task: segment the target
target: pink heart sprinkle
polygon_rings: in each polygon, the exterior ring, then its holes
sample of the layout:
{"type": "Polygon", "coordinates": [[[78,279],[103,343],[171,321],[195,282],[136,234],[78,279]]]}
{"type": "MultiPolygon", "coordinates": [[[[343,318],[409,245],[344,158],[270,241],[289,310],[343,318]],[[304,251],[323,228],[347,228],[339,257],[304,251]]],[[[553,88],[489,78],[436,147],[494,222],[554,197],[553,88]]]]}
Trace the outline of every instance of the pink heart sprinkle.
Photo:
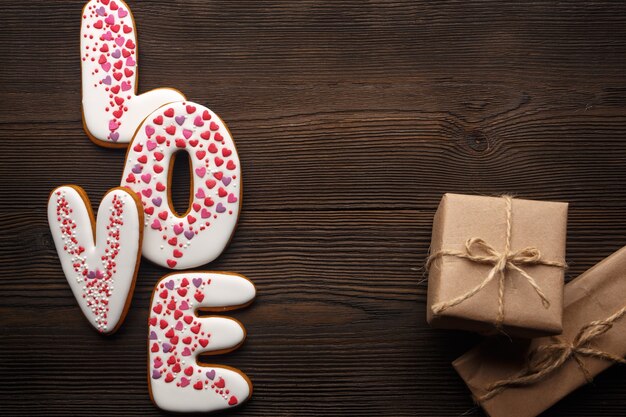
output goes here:
{"type": "Polygon", "coordinates": [[[180,306],[180,310],[188,310],[189,308],[189,306],[186,300],[185,300],[181,302],[180,306]]]}
{"type": "Polygon", "coordinates": [[[123,46],[125,41],[125,38],[121,36],[119,36],[115,39],[115,43],[119,46],[123,46]]]}
{"type": "Polygon", "coordinates": [[[194,121],[194,125],[200,127],[204,126],[204,123],[201,117],[202,116],[197,116],[194,121]]]}
{"type": "Polygon", "coordinates": [[[148,188],[142,190],[142,194],[147,197],[150,197],[152,194],[152,189],[148,188]]]}
{"type": "Polygon", "coordinates": [[[131,89],[131,84],[129,82],[125,81],[124,80],[121,84],[121,87],[122,91],[127,91],[131,89]]]}
{"type": "Polygon", "coordinates": [[[145,129],[145,131],[148,137],[150,137],[155,133],[155,129],[152,126],[148,125],[147,125],[145,129]]]}
{"type": "Polygon", "coordinates": [[[111,68],[111,64],[108,62],[104,62],[106,63],[101,64],[102,69],[106,72],[108,72],[111,68]]]}
{"type": "Polygon", "coordinates": [[[183,387],[189,386],[190,382],[186,377],[182,377],[180,382],[180,386],[183,387]]]}
{"type": "Polygon", "coordinates": [[[110,31],[107,31],[106,33],[101,36],[102,41],[103,40],[110,41],[113,39],[112,34],[110,31]]]}
{"type": "Polygon", "coordinates": [[[183,131],[183,136],[187,139],[189,139],[191,136],[193,132],[191,130],[185,129],[183,131]]]}
{"type": "Polygon", "coordinates": [[[126,65],[130,67],[135,66],[136,62],[131,58],[133,57],[128,57],[126,61],[126,65]]]}
{"type": "Polygon", "coordinates": [[[176,235],[178,235],[183,232],[183,227],[181,225],[177,224],[178,225],[174,225],[173,229],[176,235]]]}
{"type": "Polygon", "coordinates": [[[231,194],[233,193],[229,194],[228,199],[228,203],[234,203],[238,201],[237,197],[233,194],[231,194]]]}
{"type": "Polygon", "coordinates": [[[183,329],[183,325],[181,321],[178,321],[175,328],[178,331],[182,331],[183,329]]]}
{"type": "Polygon", "coordinates": [[[123,18],[127,16],[128,14],[129,13],[125,10],[121,8],[118,9],[118,14],[119,18],[123,18]]]}
{"type": "Polygon", "coordinates": [[[141,176],[141,178],[145,183],[149,183],[151,180],[151,174],[146,173],[141,176]]]}
{"type": "Polygon", "coordinates": [[[202,199],[206,198],[206,196],[203,189],[201,187],[197,192],[195,196],[200,199],[202,199]]]}
{"type": "Polygon", "coordinates": [[[119,128],[119,124],[114,120],[110,120],[109,123],[109,130],[112,131],[117,130],[119,128]]]}
{"type": "Polygon", "coordinates": [[[151,225],[151,228],[157,230],[161,230],[161,225],[159,220],[155,218],[151,225]]]}
{"type": "Polygon", "coordinates": [[[201,217],[204,219],[209,218],[211,215],[210,211],[206,210],[208,209],[203,208],[201,212],[201,217]]]}
{"type": "Polygon", "coordinates": [[[183,356],[190,356],[191,354],[190,348],[186,347],[185,348],[181,354],[183,356]]]}
{"type": "Polygon", "coordinates": [[[105,18],[105,22],[110,25],[114,25],[115,23],[115,19],[114,15],[111,14],[105,18]]]}
{"type": "MultiPolygon", "coordinates": [[[[206,173],[206,168],[204,167],[200,167],[202,168],[196,168],[195,173],[200,177],[204,177],[204,176],[206,173]]],[[[204,198],[204,197],[205,196],[201,197],[204,198]]]]}
{"type": "Polygon", "coordinates": [[[149,139],[146,143],[147,149],[150,151],[154,150],[157,146],[157,143],[150,140],[149,139]]]}

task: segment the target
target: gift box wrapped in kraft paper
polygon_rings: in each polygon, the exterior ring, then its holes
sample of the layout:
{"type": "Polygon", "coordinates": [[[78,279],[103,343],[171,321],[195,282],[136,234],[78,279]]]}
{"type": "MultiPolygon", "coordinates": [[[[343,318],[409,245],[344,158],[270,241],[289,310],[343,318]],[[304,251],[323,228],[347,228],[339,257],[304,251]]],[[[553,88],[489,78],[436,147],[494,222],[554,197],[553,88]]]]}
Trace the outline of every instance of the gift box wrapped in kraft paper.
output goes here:
{"type": "Polygon", "coordinates": [[[589,382],[595,376],[615,363],[625,364],[626,346],[626,248],[622,248],[565,286],[564,305],[563,335],[512,343],[501,336],[486,342],[457,359],[452,364],[470,389],[476,402],[492,417],[533,417],[539,414],[579,387],[589,382]]]}
{"type": "Polygon", "coordinates": [[[558,334],[562,332],[562,309],[568,203],[536,201],[513,198],[509,196],[491,197],[453,194],[444,194],[434,219],[430,254],[427,264],[429,272],[427,309],[427,319],[432,327],[473,331],[484,334],[505,333],[512,337],[533,337],[558,334]]]}

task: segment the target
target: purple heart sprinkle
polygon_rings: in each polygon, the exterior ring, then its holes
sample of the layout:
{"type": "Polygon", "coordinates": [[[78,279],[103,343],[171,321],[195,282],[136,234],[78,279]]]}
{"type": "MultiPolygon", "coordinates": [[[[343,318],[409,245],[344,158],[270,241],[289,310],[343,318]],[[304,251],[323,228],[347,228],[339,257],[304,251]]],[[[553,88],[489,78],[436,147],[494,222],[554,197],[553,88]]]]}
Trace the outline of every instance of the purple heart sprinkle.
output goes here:
{"type": "Polygon", "coordinates": [[[88,271],[87,278],[92,279],[93,279],[97,276],[96,275],[95,271],[91,270],[93,271],[88,271]]]}
{"type": "Polygon", "coordinates": [[[149,336],[150,340],[155,340],[157,339],[157,335],[155,331],[151,331],[149,336]]]}
{"type": "Polygon", "coordinates": [[[173,290],[174,288],[174,282],[175,281],[171,280],[166,283],[165,282],[165,287],[169,289],[169,290],[173,290]]]}
{"type": "Polygon", "coordinates": [[[226,177],[226,176],[222,178],[222,181],[225,186],[227,186],[231,183],[232,179],[231,177],[226,177]]]}
{"type": "Polygon", "coordinates": [[[170,352],[169,351],[173,348],[171,347],[173,346],[168,343],[163,343],[162,348],[164,353],[170,352]]]}
{"type": "Polygon", "coordinates": [[[161,376],[161,372],[157,370],[153,370],[152,374],[152,378],[155,379],[159,379],[161,376]]]}
{"type": "Polygon", "coordinates": [[[107,85],[111,85],[111,76],[109,75],[107,75],[102,81],[103,84],[107,85]]]}
{"type": "Polygon", "coordinates": [[[176,116],[175,119],[178,124],[182,126],[183,122],[184,124],[185,118],[184,116],[183,116],[176,116]]]}
{"type": "Polygon", "coordinates": [[[110,133],[110,139],[114,142],[116,142],[119,138],[119,133],[117,132],[114,132],[110,133]]]}
{"type": "Polygon", "coordinates": [[[117,59],[121,57],[121,51],[118,49],[117,49],[112,53],[112,57],[117,59]]]}
{"type": "Polygon", "coordinates": [[[200,278],[193,278],[192,281],[195,287],[198,288],[199,288],[202,282],[202,279],[200,278]]]}
{"type": "Polygon", "coordinates": [[[185,237],[189,240],[191,240],[194,236],[195,235],[193,231],[189,230],[186,230],[184,233],[185,237]]]}
{"type": "Polygon", "coordinates": [[[218,213],[222,213],[226,211],[226,209],[221,202],[217,204],[216,210],[218,213]]]}
{"type": "Polygon", "coordinates": [[[152,201],[155,206],[160,207],[162,203],[162,198],[160,197],[155,197],[157,198],[153,198],[152,201]]]}
{"type": "Polygon", "coordinates": [[[103,6],[97,9],[96,10],[97,14],[100,16],[104,16],[105,14],[105,9],[103,6]]]}
{"type": "Polygon", "coordinates": [[[215,376],[215,370],[211,370],[207,372],[206,373],[207,378],[211,379],[209,380],[214,380],[215,376]]]}
{"type": "Polygon", "coordinates": [[[137,174],[142,172],[143,168],[144,167],[140,164],[136,164],[132,169],[132,172],[137,174]]]}

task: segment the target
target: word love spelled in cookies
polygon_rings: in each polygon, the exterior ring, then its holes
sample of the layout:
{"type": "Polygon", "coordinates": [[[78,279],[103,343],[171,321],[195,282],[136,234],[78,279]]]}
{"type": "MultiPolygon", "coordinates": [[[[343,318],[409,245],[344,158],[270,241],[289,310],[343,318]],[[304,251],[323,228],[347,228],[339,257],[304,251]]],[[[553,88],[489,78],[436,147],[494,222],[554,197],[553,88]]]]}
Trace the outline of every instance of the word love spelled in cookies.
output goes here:
{"type": "Polygon", "coordinates": [[[197,316],[196,311],[221,312],[244,307],[252,302],[256,293],[254,285],[244,277],[235,274],[212,272],[182,272],[167,275],[158,282],[153,292],[149,322],[148,348],[149,354],[149,365],[148,374],[151,397],[156,405],[163,410],[178,412],[211,412],[240,405],[252,395],[252,385],[247,376],[236,369],[223,366],[198,364],[196,360],[199,354],[216,354],[228,352],[238,348],[245,340],[245,331],[239,322],[231,318],[211,316],[205,317],[197,316]]]}
{"type": "Polygon", "coordinates": [[[160,106],[170,102],[185,100],[184,95],[178,91],[170,88],[160,88],[137,96],[138,60],[136,27],[129,7],[122,0],[90,0],[83,9],[81,31],[81,45],[82,107],[84,128],[91,140],[98,145],[112,147],[123,147],[127,146],[141,121],[160,106]]]}
{"type": "Polygon", "coordinates": [[[190,102],[179,102],[164,106],[149,116],[139,128],[129,148],[121,185],[132,189],[140,196],[145,213],[143,255],[152,262],[170,269],[183,269],[196,267],[212,261],[219,256],[228,244],[237,224],[242,195],[240,162],[233,140],[226,126],[218,116],[206,107],[190,102]],[[189,210],[181,216],[172,209],[170,190],[173,156],[176,152],[186,152],[189,156],[191,164],[192,195],[189,210]]]}
{"type": "Polygon", "coordinates": [[[101,333],[110,334],[116,331],[123,322],[131,300],[138,268],[141,248],[143,227],[143,212],[137,196],[131,191],[120,188],[114,188],[107,193],[101,202],[98,210],[97,223],[93,217],[90,202],[82,188],[72,185],[59,187],[51,193],[48,203],[48,221],[55,245],[65,276],[80,307],[88,321],[101,333]]]}

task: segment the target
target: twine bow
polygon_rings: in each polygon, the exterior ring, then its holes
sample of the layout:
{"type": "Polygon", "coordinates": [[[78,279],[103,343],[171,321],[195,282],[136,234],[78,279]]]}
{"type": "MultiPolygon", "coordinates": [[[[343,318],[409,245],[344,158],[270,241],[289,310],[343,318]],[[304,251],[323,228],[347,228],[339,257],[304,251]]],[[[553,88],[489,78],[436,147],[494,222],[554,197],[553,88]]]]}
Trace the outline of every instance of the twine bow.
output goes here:
{"type": "Polygon", "coordinates": [[[614,314],[603,320],[594,321],[582,327],[571,343],[556,338],[554,343],[539,346],[530,353],[526,367],[518,374],[510,378],[498,381],[488,387],[487,393],[476,400],[481,402],[491,399],[509,387],[524,386],[531,385],[543,379],[559,368],[570,359],[573,358],[584,375],[587,382],[591,382],[592,376],[581,358],[588,357],[601,359],[615,363],[626,364],[626,359],[613,354],[589,347],[591,341],[609,331],[615,322],[626,315],[626,306],[614,314]]]}
{"type": "Polygon", "coordinates": [[[435,260],[445,256],[451,256],[468,260],[474,262],[493,266],[487,275],[481,283],[465,293],[451,300],[434,304],[432,310],[434,314],[438,314],[467,300],[479,292],[493,280],[497,277],[498,281],[498,312],[495,323],[496,328],[501,328],[504,318],[504,287],[507,269],[516,271],[525,278],[540,298],[544,307],[548,308],[550,303],[546,296],[534,279],[522,268],[526,266],[542,265],[560,268],[566,268],[566,263],[544,260],[539,250],[535,247],[528,247],[518,251],[511,251],[512,207],[512,196],[502,195],[506,205],[506,225],[505,246],[502,252],[497,251],[494,247],[481,238],[476,237],[468,239],[465,244],[465,251],[451,250],[441,250],[429,256],[425,267],[429,268],[435,260]]]}

